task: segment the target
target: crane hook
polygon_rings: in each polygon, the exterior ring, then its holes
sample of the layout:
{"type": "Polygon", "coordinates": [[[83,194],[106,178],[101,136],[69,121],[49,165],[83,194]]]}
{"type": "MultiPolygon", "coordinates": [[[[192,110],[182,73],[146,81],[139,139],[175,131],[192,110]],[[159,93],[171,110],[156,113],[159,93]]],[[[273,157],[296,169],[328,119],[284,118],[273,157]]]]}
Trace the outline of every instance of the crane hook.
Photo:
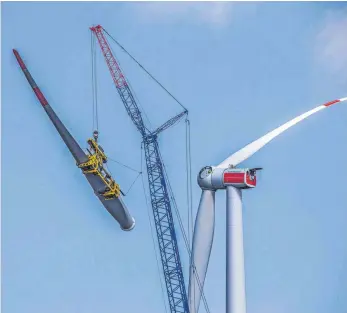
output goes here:
{"type": "Polygon", "coordinates": [[[99,133],[96,129],[93,133],[94,141],[95,139],[96,143],[99,135],[99,133]]]}

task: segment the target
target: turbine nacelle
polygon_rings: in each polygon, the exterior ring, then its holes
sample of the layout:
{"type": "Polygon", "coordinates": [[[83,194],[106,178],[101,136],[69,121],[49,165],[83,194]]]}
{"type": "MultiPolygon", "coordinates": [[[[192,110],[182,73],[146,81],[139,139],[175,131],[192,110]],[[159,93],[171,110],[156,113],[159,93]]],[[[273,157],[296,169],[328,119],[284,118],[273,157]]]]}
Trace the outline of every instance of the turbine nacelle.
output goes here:
{"type": "Polygon", "coordinates": [[[210,166],[206,166],[200,170],[197,180],[200,187],[204,190],[213,190],[224,189],[228,186],[233,186],[240,189],[247,189],[256,187],[256,171],[262,168],[233,168],[235,167],[222,168],[210,166]]]}

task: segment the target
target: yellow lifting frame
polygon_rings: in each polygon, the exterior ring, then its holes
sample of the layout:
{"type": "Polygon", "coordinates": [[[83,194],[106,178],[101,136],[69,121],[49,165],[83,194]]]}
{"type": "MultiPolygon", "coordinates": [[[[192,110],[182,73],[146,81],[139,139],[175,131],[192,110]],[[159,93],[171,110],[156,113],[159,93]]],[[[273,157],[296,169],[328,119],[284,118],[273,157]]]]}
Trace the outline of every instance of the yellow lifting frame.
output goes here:
{"type": "Polygon", "coordinates": [[[107,158],[103,150],[94,139],[88,139],[88,143],[92,151],[88,157],[88,161],[80,164],[77,167],[81,168],[84,174],[88,174],[91,173],[100,177],[106,186],[105,190],[102,194],[106,200],[114,199],[119,197],[120,193],[120,186],[116,183],[108,172],[104,169],[103,164],[107,162],[107,158]]]}

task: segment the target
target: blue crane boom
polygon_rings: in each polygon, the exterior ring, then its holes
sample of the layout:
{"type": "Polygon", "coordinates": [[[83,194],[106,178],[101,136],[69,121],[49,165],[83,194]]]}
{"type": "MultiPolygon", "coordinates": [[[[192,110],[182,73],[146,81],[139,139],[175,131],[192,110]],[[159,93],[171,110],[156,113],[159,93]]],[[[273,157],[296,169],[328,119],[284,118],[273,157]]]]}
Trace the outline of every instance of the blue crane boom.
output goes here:
{"type": "Polygon", "coordinates": [[[171,313],[189,313],[188,303],[184,279],[172,213],[167,181],[164,173],[164,169],[157,139],[158,134],[169,127],[174,124],[186,114],[186,110],[166,122],[156,130],[152,132],[145,126],[141,113],[133,96],[126,79],[121,70],[116,59],[113,55],[105,35],[103,27],[99,25],[91,28],[97,39],[118,92],[125,107],[130,117],[143,138],[151,202],[154,216],[155,227],[159,246],[159,250],[167,292],[168,300],[171,313]]]}

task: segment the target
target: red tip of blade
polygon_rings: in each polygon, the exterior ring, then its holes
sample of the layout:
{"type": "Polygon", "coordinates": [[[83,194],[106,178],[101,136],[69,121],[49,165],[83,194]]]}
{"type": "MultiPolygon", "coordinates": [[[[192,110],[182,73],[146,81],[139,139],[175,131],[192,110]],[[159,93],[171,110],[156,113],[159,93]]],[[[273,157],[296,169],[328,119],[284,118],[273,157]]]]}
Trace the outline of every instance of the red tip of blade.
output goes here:
{"type": "Polygon", "coordinates": [[[25,69],[26,67],[17,50],[13,49],[13,52],[19,64],[22,69],[25,69]]]}
{"type": "Polygon", "coordinates": [[[324,104],[324,106],[328,107],[341,101],[339,100],[335,100],[328,102],[324,104]]]}

